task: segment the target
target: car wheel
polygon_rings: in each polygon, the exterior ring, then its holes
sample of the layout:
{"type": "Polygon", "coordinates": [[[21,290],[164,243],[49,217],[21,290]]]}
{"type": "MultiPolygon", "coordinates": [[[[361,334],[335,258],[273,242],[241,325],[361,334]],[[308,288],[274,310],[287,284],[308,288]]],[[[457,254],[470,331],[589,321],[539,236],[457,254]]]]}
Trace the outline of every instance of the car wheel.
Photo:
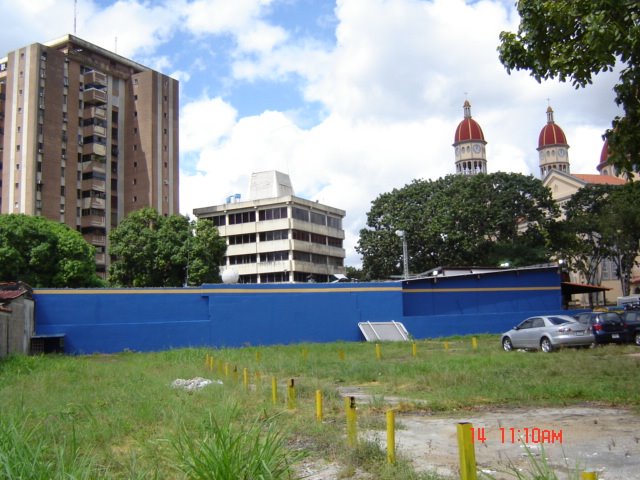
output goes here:
{"type": "Polygon", "coordinates": [[[513,345],[511,340],[509,337],[505,337],[504,339],[503,337],[502,343],[503,349],[507,352],[509,352],[513,350],[513,345]]]}
{"type": "Polygon", "coordinates": [[[640,346],[640,332],[636,332],[634,337],[634,341],[635,345],[640,346]]]}
{"type": "Polygon", "coordinates": [[[547,337],[543,337],[540,342],[540,348],[543,352],[548,353],[553,351],[553,346],[550,341],[547,337]]]}

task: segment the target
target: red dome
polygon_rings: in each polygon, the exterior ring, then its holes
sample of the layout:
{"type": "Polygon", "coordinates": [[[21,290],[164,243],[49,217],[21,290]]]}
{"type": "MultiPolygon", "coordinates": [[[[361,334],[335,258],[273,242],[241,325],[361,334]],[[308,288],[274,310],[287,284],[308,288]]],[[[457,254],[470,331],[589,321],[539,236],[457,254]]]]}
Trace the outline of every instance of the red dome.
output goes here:
{"type": "Polygon", "coordinates": [[[600,157],[600,161],[596,169],[600,172],[607,164],[609,156],[608,141],[605,139],[602,149],[600,157]]]}
{"type": "Polygon", "coordinates": [[[456,129],[454,143],[457,143],[467,141],[485,141],[484,137],[483,132],[480,126],[474,119],[470,118],[464,118],[460,123],[456,129]]]}
{"type": "Polygon", "coordinates": [[[464,118],[457,127],[454,138],[454,145],[461,142],[470,141],[480,141],[486,143],[485,141],[483,132],[479,124],[471,117],[470,108],[470,102],[466,101],[463,106],[464,112],[464,118]]]}
{"type": "Polygon", "coordinates": [[[558,145],[563,145],[568,146],[566,137],[562,129],[558,125],[554,123],[553,116],[553,110],[548,106],[547,113],[548,122],[542,129],[539,136],[538,149],[549,146],[558,145]]]}

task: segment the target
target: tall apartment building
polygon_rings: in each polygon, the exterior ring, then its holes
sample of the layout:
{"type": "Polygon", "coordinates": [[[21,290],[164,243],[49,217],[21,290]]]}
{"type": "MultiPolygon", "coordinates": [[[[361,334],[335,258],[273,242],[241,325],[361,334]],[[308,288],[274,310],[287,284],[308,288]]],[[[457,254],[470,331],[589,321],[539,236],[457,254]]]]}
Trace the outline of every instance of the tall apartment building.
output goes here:
{"type": "Polygon", "coordinates": [[[198,218],[210,219],[218,228],[219,234],[227,240],[227,250],[221,270],[232,268],[238,273],[240,283],[315,282],[326,282],[332,279],[332,275],[345,273],[344,265],[345,251],[343,247],[344,233],[342,225],[345,211],[295,196],[288,174],[274,171],[253,173],[251,178],[249,201],[242,201],[238,195],[228,197],[225,204],[195,209],[193,213],[198,218]]]}
{"type": "Polygon", "coordinates": [[[107,235],[129,213],[144,207],[153,207],[162,214],[179,213],[178,184],[179,166],[178,147],[179,113],[178,81],[72,35],[48,43],[35,43],[10,52],[0,62],[0,212],[43,216],[66,224],[80,231],[88,242],[97,247],[96,262],[98,273],[104,275],[109,263],[107,235]]]}

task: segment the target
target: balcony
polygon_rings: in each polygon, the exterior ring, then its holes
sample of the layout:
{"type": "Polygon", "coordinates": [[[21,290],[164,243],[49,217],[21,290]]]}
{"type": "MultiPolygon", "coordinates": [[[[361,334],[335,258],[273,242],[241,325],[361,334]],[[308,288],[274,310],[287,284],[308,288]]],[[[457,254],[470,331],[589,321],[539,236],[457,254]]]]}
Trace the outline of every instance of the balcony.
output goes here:
{"type": "Polygon", "coordinates": [[[94,190],[102,192],[106,192],[106,183],[104,180],[94,179],[83,179],[81,186],[82,190],[94,190]]]}
{"type": "Polygon", "coordinates": [[[89,108],[85,108],[83,114],[84,118],[95,118],[99,119],[106,120],[107,116],[106,109],[101,107],[93,106],[89,108]]]}
{"type": "Polygon", "coordinates": [[[105,246],[106,244],[106,235],[99,235],[91,234],[84,237],[87,242],[92,245],[97,246],[105,246]]]}
{"type": "Polygon", "coordinates": [[[93,154],[101,156],[106,156],[107,152],[106,146],[98,143],[88,143],[83,145],[82,149],[82,153],[85,155],[89,154],[93,154]]]}
{"type": "Polygon", "coordinates": [[[87,104],[107,104],[107,92],[93,88],[89,88],[83,92],[83,101],[87,104]]]}
{"type": "Polygon", "coordinates": [[[83,216],[81,219],[81,228],[96,227],[100,227],[105,228],[106,226],[105,216],[88,215],[90,216],[83,216]]]}
{"type": "Polygon", "coordinates": [[[106,254],[104,253],[96,253],[95,258],[95,263],[98,265],[105,265],[106,263],[106,254]]]}
{"type": "Polygon", "coordinates": [[[97,85],[105,87],[107,86],[107,78],[106,74],[98,71],[92,70],[84,74],[84,81],[83,79],[85,85],[97,85]]]}
{"type": "Polygon", "coordinates": [[[85,137],[93,135],[99,136],[103,138],[106,138],[106,128],[102,126],[96,125],[88,125],[83,127],[83,136],[85,137]]]}
{"type": "Polygon", "coordinates": [[[97,198],[83,198],[81,203],[83,209],[90,208],[102,209],[103,211],[106,207],[106,201],[105,199],[97,198]]]}

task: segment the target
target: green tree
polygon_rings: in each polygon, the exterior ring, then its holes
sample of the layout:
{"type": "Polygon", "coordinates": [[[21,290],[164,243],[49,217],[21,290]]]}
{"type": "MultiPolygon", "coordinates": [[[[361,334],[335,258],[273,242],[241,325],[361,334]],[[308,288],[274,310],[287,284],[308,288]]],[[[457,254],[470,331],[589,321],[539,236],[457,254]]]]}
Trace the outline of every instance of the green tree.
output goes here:
{"type": "Polygon", "coordinates": [[[565,206],[566,217],[556,233],[557,256],[567,261],[569,267],[583,275],[588,283],[601,284],[601,262],[606,259],[611,260],[616,267],[616,272],[620,281],[623,295],[629,295],[631,272],[639,253],[640,245],[640,211],[637,207],[640,203],[640,185],[635,182],[620,186],[598,185],[588,185],[576,192],[565,206]]]}
{"type": "Polygon", "coordinates": [[[602,236],[610,252],[610,258],[616,267],[621,286],[622,295],[629,295],[631,274],[633,267],[638,264],[637,259],[640,252],[640,208],[640,186],[636,181],[615,188],[611,193],[603,212],[605,219],[602,226],[602,236]]]}
{"type": "Polygon", "coordinates": [[[210,221],[191,221],[185,216],[177,215],[163,216],[150,207],[130,213],[109,236],[110,250],[114,258],[109,271],[109,280],[113,285],[136,287],[174,287],[183,285],[187,280],[190,285],[206,282],[213,283],[220,281],[218,269],[226,250],[226,245],[223,239],[218,236],[217,229],[210,221]]]}
{"type": "Polygon", "coordinates": [[[219,236],[217,228],[210,220],[204,219],[200,219],[192,223],[193,235],[190,239],[191,243],[188,260],[187,271],[188,285],[199,285],[205,283],[220,283],[221,280],[219,271],[219,267],[226,252],[226,243],[224,239],[219,236]]]}
{"type": "Polygon", "coordinates": [[[535,178],[518,174],[496,173],[470,176],[451,175],[435,181],[414,180],[411,184],[381,195],[373,201],[367,216],[367,228],[361,230],[357,250],[363,257],[363,273],[366,278],[385,278],[402,272],[402,242],[396,231],[403,230],[407,237],[410,271],[421,272],[440,266],[455,265],[494,265],[505,262],[515,265],[529,264],[547,260],[549,253],[546,244],[546,227],[557,214],[557,208],[548,190],[535,178]]]}
{"type": "MultiPolygon", "coordinates": [[[[582,275],[588,284],[601,285],[601,262],[610,256],[610,250],[606,241],[603,241],[603,228],[607,221],[604,213],[607,209],[608,199],[614,187],[609,185],[587,185],[576,192],[564,206],[565,219],[557,223],[557,227],[552,232],[557,258],[563,260],[569,269],[582,275]]],[[[594,298],[590,295],[590,301],[593,306],[594,298]]]]}
{"type": "Polygon", "coordinates": [[[19,214],[0,215],[0,278],[4,281],[23,281],[34,287],[64,288],[89,287],[101,286],[102,282],[96,273],[95,262],[95,249],[84,240],[81,234],[65,225],[39,216],[30,216],[19,214]]]}
{"type": "Polygon", "coordinates": [[[614,117],[611,128],[605,132],[611,154],[610,161],[620,172],[640,172],[640,62],[640,3],[636,0],[576,0],[568,1],[546,0],[519,0],[516,4],[521,19],[517,32],[500,32],[499,58],[508,71],[526,69],[538,81],[557,77],[562,82],[570,81],[577,89],[592,83],[593,75],[620,67],[619,80],[614,88],[616,103],[623,109],[624,115],[614,117]]]}

